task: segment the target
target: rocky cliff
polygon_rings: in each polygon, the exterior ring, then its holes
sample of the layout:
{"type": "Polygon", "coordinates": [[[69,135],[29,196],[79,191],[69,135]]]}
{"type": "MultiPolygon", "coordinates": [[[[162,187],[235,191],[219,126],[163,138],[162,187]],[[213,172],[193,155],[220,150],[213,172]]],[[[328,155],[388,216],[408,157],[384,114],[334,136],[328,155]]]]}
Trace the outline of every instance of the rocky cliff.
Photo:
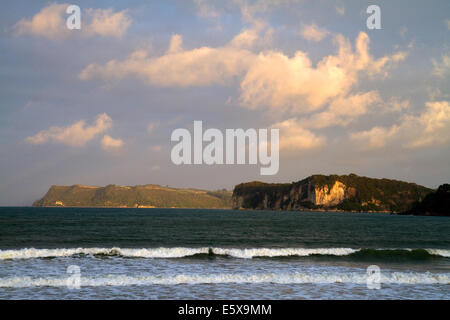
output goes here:
{"type": "Polygon", "coordinates": [[[336,175],[325,176],[321,175],[314,175],[300,181],[286,184],[270,184],[259,182],[252,182],[240,184],[234,188],[232,200],[233,208],[284,210],[322,209],[331,210],[362,211],[379,211],[400,212],[410,209],[416,202],[421,200],[433,190],[416,184],[393,180],[368,178],[351,174],[342,176],[336,175]]]}

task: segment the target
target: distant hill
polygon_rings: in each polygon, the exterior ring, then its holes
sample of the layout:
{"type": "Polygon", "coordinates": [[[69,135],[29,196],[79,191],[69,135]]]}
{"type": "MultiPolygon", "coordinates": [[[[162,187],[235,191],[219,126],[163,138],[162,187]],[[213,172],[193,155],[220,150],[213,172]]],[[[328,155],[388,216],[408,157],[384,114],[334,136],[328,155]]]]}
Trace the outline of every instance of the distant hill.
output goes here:
{"type": "Polygon", "coordinates": [[[259,182],[252,182],[239,184],[234,188],[232,201],[233,208],[285,210],[329,210],[391,212],[401,212],[409,210],[416,203],[434,190],[415,184],[395,180],[367,178],[351,174],[349,175],[314,175],[297,182],[281,184],[271,184],[259,182]]]}
{"type": "Polygon", "coordinates": [[[43,198],[34,202],[32,206],[49,207],[67,206],[70,207],[115,207],[138,208],[153,207],[168,208],[172,207],[187,208],[231,208],[231,192],[225,190],[213,191],[209,191],[193,189],[181,189],[165,187],[157,185],[125,186],[109,185],[105,187],[99,187],[76,185],[71,186],[52,186],[43,198]]]}
{"type": "Polygon", "coordinates": [[[450,216],[450,184],[444,184],[439,187],[437,191],[429,194],[420,202],[414,205],[411,209],[407,211],[402,213],[403,214],[421,215],[434,216],[450,216]]]}

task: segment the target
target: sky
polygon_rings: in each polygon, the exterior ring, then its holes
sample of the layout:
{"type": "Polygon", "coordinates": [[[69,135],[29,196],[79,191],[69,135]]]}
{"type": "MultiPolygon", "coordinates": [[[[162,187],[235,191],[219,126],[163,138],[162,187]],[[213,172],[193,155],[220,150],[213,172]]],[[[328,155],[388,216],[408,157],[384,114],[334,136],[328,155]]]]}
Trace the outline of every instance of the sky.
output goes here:
{"type": "Polygon", "coordinates": [[[450,181],[450,1],[371,1],[241,0],[219,1],[195,0],[173,1],[77,1],[69,2],[6,0],[0,3],[0,206],[27,205],[42,197],[51,185],[128,185],[151,184],[208,189],[231,188],[245,181],[286,182],[298,181],[312,174],[355,174],[372,177],[404,180],[435,188],[450,181]],[[277,175],[261,176],[259,165],[174,165],[171,160],[171,133],[178,128],[192,129],[194,120],[201,120],[205,128],[229,129],[240,128],[280,128],[280,166],[277,175]],[[81,30],[69,30],[66,26],[68,5],[78,5],[81,10],[81,30]],[[366,8],[374,3],[380,7],[381,29],[368,29],[366,8]]]}

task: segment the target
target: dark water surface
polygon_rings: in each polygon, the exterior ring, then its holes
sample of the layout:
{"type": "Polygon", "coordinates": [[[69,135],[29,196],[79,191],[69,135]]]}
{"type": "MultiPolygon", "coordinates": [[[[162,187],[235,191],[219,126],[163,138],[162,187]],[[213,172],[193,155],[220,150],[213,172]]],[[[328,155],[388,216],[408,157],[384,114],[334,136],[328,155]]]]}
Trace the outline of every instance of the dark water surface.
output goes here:
{"type": "Polygon", "coordinates": [[[394,216],[385,214],[259,211],[175,209],[43,208],[0,208],[0,298],[75,299],[106,298],[158,299],[253,298],[294,299],[301,298],[324,299],[404,299],[425,298],[450,299],[450,219],[443,217],[394,216]],[[68,279],[79,274],[73,271],[79,270],[80,289],[68,286],[68,279]],[[370,276],[366,270],[371,264],[380,269],[380,275],[370,276]],[[380,284],[381,290],[370,289],[372,281],[380,284]]]}

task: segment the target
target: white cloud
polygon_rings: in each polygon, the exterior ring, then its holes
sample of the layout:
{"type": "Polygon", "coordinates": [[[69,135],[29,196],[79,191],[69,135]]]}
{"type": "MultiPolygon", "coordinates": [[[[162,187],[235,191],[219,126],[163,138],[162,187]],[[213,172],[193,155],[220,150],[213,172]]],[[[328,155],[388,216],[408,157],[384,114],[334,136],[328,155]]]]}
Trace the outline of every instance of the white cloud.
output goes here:
{"type": "Polygon", "coordinates": [[[81,12],[81,30],[71,31],[66,26],[66,20],[69,15],[66,14],[66,10],[69,4],[59,4],[53,3],[44,8],[30,19],[22,19],[14,25],[14,30],[16,35],[22,35],[27,34],[49,38],[63,38],[75,34],[80,34],[84,36],[93,36],[98,35],[108,37],[121,37],[124,35],[131,23],[131,19],[128,16],[126,10],[115,12],[111,9],[95,9],[89,8],[81,12]]]}
{"type": "Polygon", "coordinates": [[[159,122],[152,122],[148,124],[147,127],[147,131],[148,133],[152,133],[160,124],[159,122]]]}
{"type": "Polygon", "coordinates": [[[404,37],[408,30],[409,29],[405,26],[402,27],[398,30],[400,31],[398,31],[401,37],[404,37]]]}
{"type": "Polygon", "coordinates": [[[159,57],[148,57],[147,52],[141,51],[136,51],[123,61],[112,60],[103,66],[92,64],[85,68],[80,74],[80,79],[85,80],[92,78],[101,78],[107,80],[115,80],[127,77],[137,77],[145,81],[150,85],[164,87],[175,86],[179,87],[221,85],[230,83],[233,78],[243,73],[247,68],[254,56],[249,50],[240,48],[232,41],[232,45],[217,48],[203,47],[191,50],[185,50],[180,47],[182,38],[177,35],[173,35],[169,50],[166,54],[159,57]],[[174,42],[177,43],[176,48],[176,52],[170,51],[174,49],[174,42]]]}
{"type": "Polygon", "coordinates": [[[436,101],[432,102],[427,102],[425,111],[419,115],[407,115],[403,116],[400,122],[388,128],[379,127],[375,127],[367,131],[357,132],[350,135],[351,140],[358,142],[365,148],[379,148],[383,147],[389,142],[395,143],[396,142],[406,148],[416,148],[428,146],[448,144],[450,141],[450,103],[447,101],[436,101]]]}
{"type": "Polygon", "coordinates": [[[371,91],[364,93],[358,93],[346,96],[339,97],[333,100],[325,111],[317,113],[309,117],[301,119],[300,122],[304,127],[311,128],[323,128],[333,126],[346,126],[368,112],[367,107],[373,104],[381,101],[381,100],[377,91],[371,91]]]}
{"type": "Polygon", "coordinates": [[[392,97],[384,106],[384,113],[398,112],[402,112],[409,109],[410,108],[410,104],[409,100],[406,99],[402,100],[396,97],[392,97]]]}
{"type": "Polygon", "coordinates": [[[399,129],[398,126],[392,126],[391,128],[387,128],[376,126],[369,130],[350,134],[350,139],[355,142],[360,143],[361,149],[375,149],[384,147],[389,140],[396,135],[399,129]]]}
{"type": "Polygon", "coordinates": [[[168,54],[173,54],[182,51],[183,40],[181,35],[176,34],[172,36],[169,47],[167,51],[168,54]]]}
{"type": "Polygon", "coordinates": [[[258,32],[254,29],[246,29],[241,32],[241,33],[234,37],[230,44],[232,46],[230,47],[241,48],[250,48],[258,41],[259,37],[259,36],[258,32]]]}
{"type": "Polygon", "coordinates": [[[430,101],[434,101],[445,100],[450,99],[450,92],[446,91],[441,91],[441,89],[431,85],[426,88],[426,89],[428,92],[428,96],[430,101]]]}
{"type": "Polygon", "coordinates": [[[174,34],[168,51],[161,56],[149,57],[147,51],[136,51],[123,61],[112,60],[104,65],[90,64],[78,76],[83,80],[100,78],[106,81],[118,80],[128,77],[136,77],[145,81],[151,86],[184,87],[197,86],[230,85],[235,79],[240,81],[240,105],[251,109],[270,108],[278,111],[288,111],[295,114],[316,110],[336,99],[344,98],[358,82],[358,74],[363,71],[371,76],[377,74],[386,75],[389,66],[405,58],[407,53],[399,52],[376,59],[369,53],[369,36],[362,31],[356,39],[354,52],[349,40],[340,35],[334,37],[339,50],[337,54],[327,56],[314,65],[306,53],[298,50],[291,58],[280,51],[270,50],[255,53],[250,48],[262,38],[254,29],[245,29],[228,44],[222,47],[204,47],[188,50],[182,49],[182,38],[174,34]]]}
{"type": "Polygon", "coordinates": [[[69,4],[58,4],[54,3],[44,8],[30,19],[21,19],[14,27],[16,35],[31,34],[50,38],[57,37],[61,37],[68,34],[69,30],[67,29],[63,15],[65,11],[69,4]]]}
{"type": "Polygon", "coordinates": [[[291,58],[279,52],[272,51],[259,54],[249,68],[244,78],[241,82],[241,104],[252,109],[267,107],[281,111],[289,111],[293,113],[299,113],[316,110],[335,99],[346,96],[357,83],[359,73],[364,72],[372,76],[376,74],[386,75],[388,66],[405,58],[406,54],[402,52],[398,52],[390,56],[385,56],[378,59],[373,58],[369,51],[369,36],[365,33],[361,32],[356,40],[356,48],[355,53],[352,49],[350,42],[341,35],[334,38],[339,48],[337,55],[330,55],[325,57],[314,66],[305,52],[297,51],[291,58]]]}
{"type": "Polygon", "coordinates": [[[336,11],[339,15],[343,16],[345,13],[345,7],[343,6],[336,6],[336,11]]]}
{"type": "Polygon", "coordinates": [[[104,135],[102,141],[101,139],[101,144],[102,148],[106,151],[112,151],[120,149],[124,144],[123,140],[119,139],[115,139],[108,135],[104,135]]]}
{"type": "Polygon", "coordinates": [[[298,121],[303,127],[308,128],[320,129],[335,126],[340,126],[344,127],[354,122],[360,117],[367,114],[394,113],[402,112],[408,109],[410,105],[408,100],[401,100],[398,98],[394,97],[385,102],[381,98],[377,90],[369,91],[370,92],[352,94],[334,99],[328,106],[326,110],[314,114],[308,117],[300,118],[298,121]]]}
{"type": "Polygon", "coordinates": [[[435,59],[432,59],[433,67],[433,75],[440,77],[444,77],[446,74],[450,72],[450,54],[442,54],[441,57],[441,62],[439,62],[435,59]]]}
{"type": "Polygon", "coordinates": [[[121,38],[125,34],[131,23],[131,20],[127,14],[127,9],[119,12],[114,12],[112,8],[106,9],[105,10],[99,9],[91,9],[86,9],[86,15],[90,18],[91,22],[86,27],[86,34],[91,35],[98,35],[106,37],[117,37],[121,38]]]}
{"type": "Polygon", "coordinates": [[[450,30],[450,19],[446,19],[448,20],[445,20],[445,24],[446,24],[448,30],[450,30]]]}
{"type": "Polygon", "coordinates": [[[197,6],[198,10],[198,14],[203,17],[210,18],[216,18],[220,16],[220,14],[216,8],[210,3],[208,3],[208,0],[194,0],[194,2],[197,6]]]}
{"type": "Polygon", "coordinates": [[[302,0],[232,0],[232,3],[238,6],[244,14],[254,16],[255,14],[267,12],[275,8],[284,6],[288,7],[290,5],[298,5],[302,0]]]}
{"type": "Polygon", "coordinates": [[[315,149],[321,147],[325,145],[326,141],[325,137],[316,135],[312,132],[304,128],[298,123],[296,119],[292,118],[281,122],[276,123],[271,126],[273,128],[280,129],[280,141],[279,145],[281,150],[289,151],[293,151],[315,149]]]}
{"type": "Polygon", "coordinates": [[[97,116],[95,124],[91,126],[87,126],[84,120],[79,121],[68,127],[51,127],[50,129],[41,131],[33,136],[26,138],[26,142],[37,145],[49,142],[61,143],[70,146],[80,147],[83,146],[94,138],[108,129],[112,126],[112,119],[105,113],[104,113],[97,116]]]}
{"type": "Polygon", "coordinates": [[[427,110],[418,117],[410,116],[405,118],[404,122],[404,126],[411,128],[411,131],[415,133],[415,138],[406,145],[413,148],[424,146],[439,144],[444,144],[450,141],[450,103],[447,101],[437,101],[435,102],[427,102],[426,104],[427,110]],[[424,130],[421,133],[420,130],[424,130]]]}
{"type": "Polygon", "coordinates": [[[309,41],[318,42],[324,39],[329,33],[326,29],[318,27],[314,22],[313,24],[309,25],[304,25],[303,24],[301,33],[302,37],[309,41]]]}

